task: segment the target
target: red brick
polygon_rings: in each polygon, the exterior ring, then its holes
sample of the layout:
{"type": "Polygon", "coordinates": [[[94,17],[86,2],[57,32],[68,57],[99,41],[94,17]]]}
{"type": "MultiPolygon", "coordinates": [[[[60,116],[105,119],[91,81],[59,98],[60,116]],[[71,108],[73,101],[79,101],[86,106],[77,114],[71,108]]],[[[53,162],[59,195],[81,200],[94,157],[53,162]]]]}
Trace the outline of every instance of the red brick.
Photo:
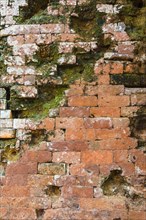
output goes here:
{"type": "Polygon", "coordinates": [[[37,173],[37,163],[35,162],[28,162],[27,164],[23,163],[9,164],[11,165],[7,166],[6,173],[7,175],[11,175],[16,174],[14,175],[19,174],[33,174],[37,173]]]}
{"type": "Polygon", "coordinates": [[[109,164],[113,162],[113,153],[110,151],[98,150],[100,151],[85,151],[81,153],[81,161],[84,163],[99,164],[109,164]]]}
{"type": "Polygon", "coordinates": [[[99,85],[98,88],[98,95],[101,96],[105,96],[103,95],[108,94],[108,96],[111,95],[120,95],[124,93],[124,86],[122,85],[99,85]]]}
{"type": "Polygon", "coordinates": [[[90,210],[94,210],[96,209],[101,210],[112,211],[116,209],[121,209],[126,208],[125,206],[125,202],[123,198],[117,197],[112,198],[106,197],[108,198],[85,198],[87,199],[82,198],[79,200],[80,206],[81,209],[90,210]]]}
{"type": "Polygon", "coordinates": [[[56,118],[56,128],[62,129],[71,128],[79,128],[83,127],[83,120],[84,119],[80,118],[74,117],[76,118],[56,118]]]}
{"type": "Polygon", "coordinates": [[[10,212],[10,219],[21,220],[19,219],[24,220],[29,220],[27,219],[31,220],[35,220],[36,218],[36,213],[34,209],[26,208],[13,208],[15,209],[11,209],[10,212]]]}
{"type": "Polygon", "coordinates": [[[123,63],[119,62],[114,62],[113,64],[112,62],[111,69],[111,74],[122,74],[123,72],[123,63]]]}
{"type": "Polygon", "coordinates": [[[1,195],[5,197],[28,197],[30,194],[29,188],[26,186],[10,186],[12,187],[8,186],[4,186],[0,188],[2,189],[1,194],[1,195]]]}
{"type": "Polygon", "coordinates": [[[48,148],[51,151],[80,151],[87,150],[89,146],[88,142],[84,141],[64,141],[60,142],[54,142],[49,145],[48,148]]]}
{"type": "Polygon", "coordinates": [[[67,128],[66,131],[65,138],[67,141],[70,140],[84,140],[85,138],[85,129],[80,129],[76,128],[78,129],[67,128]]]}
{"type": "Polygon", "coordinates": [[[110,81],[110,76],[108,75],[99,75],[98,78],[98,84],[101,85],[109,85],[110,81]]]}
{"type": "Polygon", "coordinates": [[[9,209],[5,207],[0,207],[0,219],[3,220],[8,220],[9,218],[9,209]]]}
{"type": "Polygon", "coordinates": [[[128,162],[128,151],[126,150],[118,150],[114,151],[113,155],[114,153],[114,161],[115,163],[124,162],[128,162]]]}
{"type": "Polygon", "coordinates": [[[69,96],[67,97],[72,96],[83,95],[83,88],[78,86],[75,87],[77,88],[71,88],[65,91],[66,96],[69,96]]]}
{"type": "Polygon", "coordinates": [[[93,196],[93,187],[86,187],[78,186],[80,187],[74,186],[70,186],[68,187],[64,187],[63,190],[62,195],[63,193],[63,197],[68,198],[92,198],[93,196]]]}
{"type": "Polygon", "coordinates": [[[53,177],[54,176],[45,175],[37,174],[35,175],[29,175],[28,178],[28,186],[34,186],[40,188],[44,188],[45,186],[49,184],[49,185],[53,185],[54,180],[53,177]]]}
{"type": "Polygon", "coordinates": [[[110,139],[102,140],[97,142],[98,148],[104,150],[120,150],[124,149],[122,150],[135,149],[133,148],[137,147],[137,140],[133,138],[127,137],[126,138],[118,139],[110,139]]]}
{"type": "Polygon", "coordinates": [[[55,120],[51,118],[45,118],[41,123],[39,126],[39,130],[40,129],[53,130],[54,128],[54,126],[55,120]]]}
{"type": "Polygon", "coordinates": [[[90,114],[90,108],[88,107],[60,107],[60,117],[88,117],[90,114]]]}
{"type": "Polygon", "coordinates": [[[128,218],[129,216],[129,220],[139,220],[137,219],[141,220],[145,220],[146,218],[146,212],[144,211],[135,210],[131,210],[127,213],[129,214],[128,218]]]}
{"type": "Polygon", "coordinates": [[[96,129],[95,132],[95,138],[96,140],[100,140],[104,139],[103,140],[116,138],[116,139],[128,137],[126,136],[130,135],[130,130],[129,128],[125,129],[121,128],[122,129],[96,129]]]}
{"type": "Polygon", "coordinates": [[[56,163],[64,162],[69,164],[76,163],[80,163],[80,152],[54,152],[53,155],[53,162],[58,162],[56,163]]]}
{"type": "Polygon", "coordinates": [[[94,116],[95,117],[119,117],[120,115],[120,108],[118,107],[92,107],[90,110],[90,114],[94,116]]]}
{"type": "Polygon", "coordinates": [[[126,162],[121,162],[117,164],[121,167],[122,171],[122,174],[125,176],[133,176],[135,173],[135,167],[134,163],[128,162],[124,161],[126,162]]]}
{"type": "Polygon", "coordinates": [[[74,97],[70,97],[68,100],[68,105],[71,106],[84,106],[82,107],[86,106],[88,107],[89,106],[97,106],[98,104],[98,100],[96,96],[72,96],[74,97]]]}
{"type": "Polygon", "coordinates": [[[15,186],[16,185],[21,186],[25,186],[27,183],[27,175],[23,174],[18,174],[18,175],[14,173],[14,175],[6,177],[6,185],[9,186],[15,186]]]}
{"type": "Polygon", "coordinates": [[[86,164],[83,163],[79,164],[74,164],[70,166],[69,170],[71,175],[76,176],[88,176],[88,179],[90,175],[98,176],[99,174],[99,166],[95,164],[86,164]]]}
{"type": "Polygon", "coordinates": [[[108,129],[112,128],[112,122],[111,118],[109,118],[105,117],[105,118],[100,117],[98,118],[85,118],[84,120],[84,124],[85,128],[90,128],[99,129],[103,129],[108,128],[108,129]]]}
{"type": "Polygon", "coordinates": [[[52,159],[52,157],[51,152],[47,151],[37,151],[37,161],[40,163],[46,162],[50,162],[52,159]]]}
{"type": "Polygon", "coordinates": [[[89,128],[90,129],[86,129],[85,131],[86,135],[85,133],[85,139],[88,140],[95,140],[96,135],[95,134],[95,129],[89,128]]]}
{"type": "Polygon", "coordinates": [[[98,101],[99,107],[121,107],[128,106],[130,105],[130,101],[129,96],[105,96],[103,97],[99,97],[98,101]]]}

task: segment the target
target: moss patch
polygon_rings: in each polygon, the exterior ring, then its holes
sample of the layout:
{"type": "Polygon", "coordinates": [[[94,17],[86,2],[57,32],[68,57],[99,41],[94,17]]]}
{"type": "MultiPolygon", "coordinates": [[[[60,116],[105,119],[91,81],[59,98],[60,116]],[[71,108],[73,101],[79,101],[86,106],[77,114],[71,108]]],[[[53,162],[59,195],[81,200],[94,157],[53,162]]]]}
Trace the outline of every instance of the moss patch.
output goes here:
{"type": "Polygon", "coordinates": [[[45,85],[38,87],[38,96],[36,99],[32,99],[30,103],[30,99],[16,99],[15,97],[11,97],[10,102],[10,107],[12,110],[16,110],[20,113],[18,113],[18,117],[23,118],[30,118],[41,119],[47,117],[50,109],[58,107],[60,104],[60,103],[64,96],[64,90],[68,88],[65,86],[57,86],[49,84],[45,85]]]}
{"type": "Polygon", "coordinates": [[[97,1],[95,0],[90,0],[90,2],[81,6],[79,6],[77,5],[74,10],[75,14],[79,15],[77,16],[71,16],[71,28],[73,28],[79,35],[83,37],[84,41],[86,38],[86,41],[91,41],[93,38],[99,40],[99,39],[101,40],[103,36],[102,33],[102,26],[105,20],[104,17],[105,14],[103,13],[99,13],[96,8],[97,1]]]}

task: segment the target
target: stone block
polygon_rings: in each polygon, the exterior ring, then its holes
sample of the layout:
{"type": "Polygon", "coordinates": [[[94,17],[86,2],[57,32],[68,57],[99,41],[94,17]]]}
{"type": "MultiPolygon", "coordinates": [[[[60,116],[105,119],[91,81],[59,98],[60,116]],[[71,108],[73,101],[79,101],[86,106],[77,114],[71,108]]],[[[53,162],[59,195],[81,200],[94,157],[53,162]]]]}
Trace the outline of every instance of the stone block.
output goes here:
{"type": "Polygon", "coordinates": [[[46,175],[44,174],[51,175],[65,175],[66,173],[66,164],[62,163],[42,163],[38,165],[38,170],[39,174],[41,174],[46,175]]]}

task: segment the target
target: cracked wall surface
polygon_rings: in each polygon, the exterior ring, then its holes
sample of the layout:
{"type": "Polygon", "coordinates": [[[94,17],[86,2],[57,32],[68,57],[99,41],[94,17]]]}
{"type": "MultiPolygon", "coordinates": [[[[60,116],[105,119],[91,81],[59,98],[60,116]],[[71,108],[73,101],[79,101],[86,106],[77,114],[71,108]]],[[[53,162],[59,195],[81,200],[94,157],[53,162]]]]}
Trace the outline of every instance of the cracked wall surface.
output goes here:
{"type": "Polygon", "coordinates": [[[145,188],[146,162],[145,154],[146,150],[146,49],[145,35],[146,17],[146,3],[142,0],[42,0],[0,0],[0,220],[145,220],[146,216],[145,209],[145,201],[146,195],[145,188]]]}

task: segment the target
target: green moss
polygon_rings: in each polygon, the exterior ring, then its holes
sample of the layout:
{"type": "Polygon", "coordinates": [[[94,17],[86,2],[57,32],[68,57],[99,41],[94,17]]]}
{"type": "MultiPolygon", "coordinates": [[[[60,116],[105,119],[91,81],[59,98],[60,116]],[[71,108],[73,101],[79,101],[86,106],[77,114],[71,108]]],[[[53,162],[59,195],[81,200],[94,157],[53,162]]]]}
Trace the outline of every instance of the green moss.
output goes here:
{"type": "Polygon", "coordinates": [[[83,39],[87,41],[91,41],[94,38],[98,40],[100,39],[101,40],[103,36],[102,33],[102,26],[105,20],[104,17],[104,13],[99,13],[96,8],[97,1],[95,0],[90,0],[90,2],[81,6],[76,5],[74,12],[79,15],[77,16],[71,16],[71,28],[73,28],[79,35],[83,37],[83,39]]]}
{"type": "Polygon", "coordinates": [[[7,67],[4,63],[4,61],[6,58],[7,57],[10,55],[11,55],[12,51],[11,47],[8,47],[7,43],[7,39],[5,38],[0,38],[0,75],[2,75],[6,74],[6,71],[7,67]]]}
{"type": "Polygon", "coordinates": [[[130,4],[124,5],[124,6],[121,10],[120,14],[120,18],[123,20],[126,25],[126,30],[130,36],[132,40],[141,40],[141,41],[145,40],[146,30],[145,26],[146,24],[146,6],[142,5],[142,7],[135,7],[135,4],[132,4],[134,2],[130,2],[132,3],[130,4]]]}
{"type": "Polygon", "coordinates": [[[20,99],[12,98],[11,96],[10,104],[10,108],[13,110],[18,110],[18,117],[23,118],[29,118],[42,119],[48,116],[49,112],[49,110],[57,107],[60,105],[60,101],[62,100],[64,96],[64,92],[67,87],[65,86],[57,86],[49,84],[48,84],[46,85],[45,85],[38,87],[38,96],[36,99],[32,99],[30,103],[30,100],[28,99],[20,99]]]}

